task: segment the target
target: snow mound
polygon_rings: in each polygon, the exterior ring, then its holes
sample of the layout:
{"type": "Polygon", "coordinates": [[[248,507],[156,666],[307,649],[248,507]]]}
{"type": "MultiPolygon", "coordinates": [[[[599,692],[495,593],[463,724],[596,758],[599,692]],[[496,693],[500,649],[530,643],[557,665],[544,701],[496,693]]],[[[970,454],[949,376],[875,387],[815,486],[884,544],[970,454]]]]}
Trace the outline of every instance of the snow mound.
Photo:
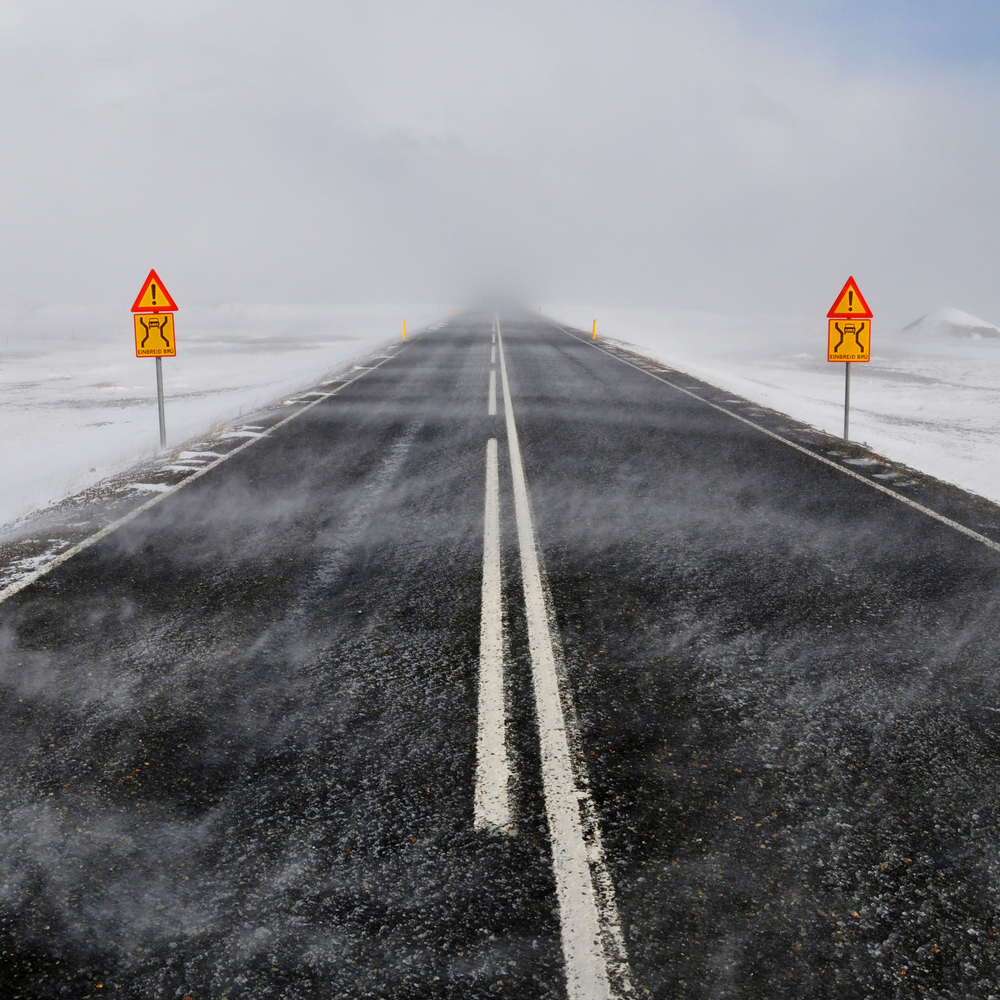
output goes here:
{"type": "Polygon", "coordinates": [[[946,307],[923,317],[905,326],[899,333],[924,337],[937,337],[946,336],[959,339],[1000,339],[1000,328],[959,309],[946,307]]]}

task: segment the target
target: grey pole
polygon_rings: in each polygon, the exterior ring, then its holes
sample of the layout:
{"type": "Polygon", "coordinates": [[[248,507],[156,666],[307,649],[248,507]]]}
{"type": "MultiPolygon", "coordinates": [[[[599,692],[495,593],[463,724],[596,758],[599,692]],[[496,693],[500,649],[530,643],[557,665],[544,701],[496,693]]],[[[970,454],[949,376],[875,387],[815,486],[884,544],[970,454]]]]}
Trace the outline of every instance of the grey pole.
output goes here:
{"type": "MultiPolygon", "coordinates": [[[[165,415],[162,370],[162,359],[158,355],[155,359],[156,367],[157,396],[159,424],[159,432],[160,448],[166,447],[165,415]]],[[[846,424],[845,426],[845,438],[846,436],[846,424]]]]}
{"type": "Polygon", "coordinates": [[[845,400],[844,423],[844,440],[846,443],[849,439],[849,420],[850,398],[850,376],[851,362],[845,362],[845,400]]]}

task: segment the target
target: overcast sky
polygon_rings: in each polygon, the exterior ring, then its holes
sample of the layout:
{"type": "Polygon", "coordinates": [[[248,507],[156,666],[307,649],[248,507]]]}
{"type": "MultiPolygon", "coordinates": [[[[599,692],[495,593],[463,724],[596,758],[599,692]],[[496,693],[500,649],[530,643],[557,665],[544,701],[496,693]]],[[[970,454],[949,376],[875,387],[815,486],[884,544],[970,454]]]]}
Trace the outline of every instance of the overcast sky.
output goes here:
{"type": "Polygon", "coordinates": [[[337,2],[0,0],[0,305],[130,303],[149,267],[155,266],[178,302],[460,302],[500,291],[533,302],[673,306],[737,313],[824,314],[849,272],[855,275],[877,316],[898,325],[945,304],[1000,322],[1000,91],[1000,3],[835,2],[560,0],[523,2],[337,2]]]}

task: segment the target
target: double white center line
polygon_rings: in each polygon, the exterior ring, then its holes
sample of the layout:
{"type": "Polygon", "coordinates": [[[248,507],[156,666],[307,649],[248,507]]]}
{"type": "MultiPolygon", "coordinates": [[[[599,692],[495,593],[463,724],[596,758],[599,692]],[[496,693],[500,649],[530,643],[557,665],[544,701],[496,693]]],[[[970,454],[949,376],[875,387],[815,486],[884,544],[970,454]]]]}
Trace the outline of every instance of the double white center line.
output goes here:
{"type": "Polygon", "coordinates": [[[504,703],[503,650],[498,456],[496,439],[489,439],[487,447],[486,488],[480,646],[477,758],[477,768],[474,805],[475,828],[508,832],[511,826],[509,802],[509,766],[506,745],[506,727],[504,703]]]}
{"type": "MultiPolygon", "coordinates": [[[[597,814],[583,775],[574,773],[570,744],[579,744],[579,733],[569,731],[567,717],[574,719],[568,696],[561,693],[548,597],[543,582],[506,368],[503,341],[498,322],[496,326],[517,531],[540,744],[542,777],[560,918],[568,997],[572,1000],[599,1000],[631,994],[630,976],[613,887],[605,862],[597,814]]],[[[482,623],[481,630],[479,758],[475,799],[477,827],[509,828],[508,767],[504,734],[503,705],[503,648],[500,582],[498,471],[496,439],[490,439],[487,449],[487,480],[482,623]]]]}

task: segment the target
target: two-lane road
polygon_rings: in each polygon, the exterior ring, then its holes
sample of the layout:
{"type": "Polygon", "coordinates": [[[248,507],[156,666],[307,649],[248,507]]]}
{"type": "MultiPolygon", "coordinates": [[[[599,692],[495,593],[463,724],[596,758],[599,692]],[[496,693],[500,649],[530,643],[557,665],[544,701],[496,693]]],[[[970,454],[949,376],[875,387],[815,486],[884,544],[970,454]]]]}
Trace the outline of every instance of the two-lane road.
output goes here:
{"type": "Polygon", "coordinates": [[[994,637],[1000,552],[687,393],[539,317],[467,314],[417,337],[373,368],[0,604],[0,796],[0,984],[11,997],[551,997],[991,996],[997,993],[999,681],[994,637]]]}

